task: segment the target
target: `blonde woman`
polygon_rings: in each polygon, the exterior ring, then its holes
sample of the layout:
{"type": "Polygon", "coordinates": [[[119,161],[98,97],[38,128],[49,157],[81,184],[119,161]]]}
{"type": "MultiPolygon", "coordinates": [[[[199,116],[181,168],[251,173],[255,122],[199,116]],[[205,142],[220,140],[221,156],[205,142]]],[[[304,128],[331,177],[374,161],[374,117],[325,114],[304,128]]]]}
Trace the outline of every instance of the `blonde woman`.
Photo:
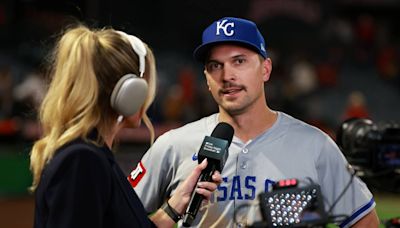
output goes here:
{"type": "MultiPolygon", "coordinates": [[[[51,72],[52,79],[40,110],[40,120],[43,130],[42,138],[35,143],[31,152],[31,169],[33,173],[33,182],[32,189],[35,193],[36,200],[35,211],[35,227],[114,227],[172,227],[184,212],[201,171],[206,167],[206,161],[196,167],[192,173],[165,204],[149,218],[139,199],[115,160],[111,150],[116,135],[123,127],[138,127],[143,119],[154,140],[154,130],[146,114],[147,109],[154,99],[156,80],[155,59],[149,47],[136,37],[114,29],[91,29],[81,24],[67,30],[61,37],[52,55],[51,72]]],[[[221,181],[220,173],[214,173],[213,182],[198,183],[196,191],[208,199],[221,181]]]]}

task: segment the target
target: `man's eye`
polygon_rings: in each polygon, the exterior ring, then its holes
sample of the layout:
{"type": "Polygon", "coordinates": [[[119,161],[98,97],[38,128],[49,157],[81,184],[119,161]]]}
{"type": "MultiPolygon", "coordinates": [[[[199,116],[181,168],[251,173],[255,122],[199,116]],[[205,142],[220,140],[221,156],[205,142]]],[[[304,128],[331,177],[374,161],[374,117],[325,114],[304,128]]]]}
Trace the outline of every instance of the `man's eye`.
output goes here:
{"type": "Polygon", "coordinates": [[[219,69],[221,64],[217,63],[212,63],[208,64],[208,67],[206,67],[210,70],[214,70],[219,69]]]}
{"type": "Polygon", "coordinates": [[[241,64],[245,62],[247,60],[243,59],[237,59],[234,61],[238,64],[241,64]]]}

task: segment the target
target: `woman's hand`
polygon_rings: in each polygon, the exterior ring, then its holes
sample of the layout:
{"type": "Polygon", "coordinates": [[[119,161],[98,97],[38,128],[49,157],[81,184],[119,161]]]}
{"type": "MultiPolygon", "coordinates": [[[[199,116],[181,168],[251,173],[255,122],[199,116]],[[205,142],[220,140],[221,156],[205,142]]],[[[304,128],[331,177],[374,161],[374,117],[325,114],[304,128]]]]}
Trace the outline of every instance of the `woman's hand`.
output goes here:
{"type": "MultiPolygon", "coordinates": [[[[208,160],[204,159],[201,164],[197,165],[190,175],[186,179],[185,181],[178,186],[174,194],[168,201],[169,205],[180,215],[184,214],[189,203],[193,190],[203,196],[206,200],[210,200],[212,193],[216,190],[218,185],[222,182],[222,178],[219,172],[215,171],[212,176],[212,182],[197,182],[201,173],[207,166],[207,161],[208,160]]],[[[161,209],[159,209],[154,215],[149,218],[154,222],[157,227],[167,227],[169,228],[174,226],[175,222],[166,212],[161,209]]]]}
{"type": "Polygon", "coordinates": [[[212,176],[212,182],[201,182],[197,183],[199,177],[201,173],[207,166],[207,159],[204,159],[192,172],[186,179],[183,183],[179,185],[174,194],[168,201],[172,208],[173,208],[181,215],[183,215],[188,205],[194,188],[197,193],[205,197],[206,200],[210,200],[212,193],[216,190],[218,185],[222,182],[222,178],[219,172],[216,170],[212,176]]]}

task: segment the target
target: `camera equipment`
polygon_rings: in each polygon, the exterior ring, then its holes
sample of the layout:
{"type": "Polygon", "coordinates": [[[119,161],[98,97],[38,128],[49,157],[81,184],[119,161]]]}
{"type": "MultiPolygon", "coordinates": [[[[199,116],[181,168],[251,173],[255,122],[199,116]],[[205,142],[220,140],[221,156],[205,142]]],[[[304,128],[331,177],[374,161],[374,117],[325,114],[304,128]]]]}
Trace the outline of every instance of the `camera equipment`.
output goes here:
{"type": "Polygon", "coordinates": [[[318,184],[312,184],[305,187],[297,187],[297,180],[292,179],[290,180],[285,180],[277,182],[273,191],[259,194],[260,207],[263,220],[267,222],[268,227],[325,227],[328,217],[324,209],[324,206],[320,188],[318,184]]]}
{"type": "Polygon", "coordinates": [[[343,153],[352,165],[360,166],[365,169],[369,169],[375,172],[385,170],[399,168],[400,166],[400,127],[398,124],[385,122],[381,124],[374,124],[370,119],[352,118],[343,122],[337,134],[337,143],[339,147],[341,147],[343,153]]]}

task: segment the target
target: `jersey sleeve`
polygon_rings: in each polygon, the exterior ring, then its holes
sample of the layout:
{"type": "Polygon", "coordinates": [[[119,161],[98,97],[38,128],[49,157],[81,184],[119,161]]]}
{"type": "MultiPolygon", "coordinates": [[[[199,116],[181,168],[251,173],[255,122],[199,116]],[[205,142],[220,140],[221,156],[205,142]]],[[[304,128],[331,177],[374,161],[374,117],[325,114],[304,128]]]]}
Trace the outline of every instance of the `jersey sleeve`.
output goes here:
{"type": "Polygon", "coordinates": [[[66,157],[62,161],[55,171],[55,174],[46,189],[45,199],[50,209],[48,215],[47,227],[83,227],[103,227],[103,216],[110,197],[111,176],[108,168],[106,164],[106,160],[101,158],[93,152],[85,149],[81,149],[71,153],[66,157]]]}
{"type": "Polygon", "coordinates": [[[172,140],[169,133],[166,133],[159,137],[151,147],[144,155],[141,160],[128,176],[128,179],[142,202],[147,212],[150,213],[156,211],[161,206],[165,199],[169,197],[171,190],[169,186],[174,174],[174,165],[171,156],[173,156],[172,150],[174,149],[171,142],[172,140]]]}
{"type": "Polygon", "coordinates": [[[342,153],[335,143],[330,137],[326,136],[317,162],[318,176],[319,181],[321,184],[322,194],[324,198],[325,208],[327,212],[332,209],[330,216],[346,216],[347,218],[339,225],[342,227],[348,227],[356,222],[372,210],[375,205],[372,194],[363,181],[358,178],[353,172],[351,167],[342,153]],[[333,208],[330,207],[337,201],[337,202],[333,208]],[[340,195],[345,190],[343,196],[340,195]]]}

